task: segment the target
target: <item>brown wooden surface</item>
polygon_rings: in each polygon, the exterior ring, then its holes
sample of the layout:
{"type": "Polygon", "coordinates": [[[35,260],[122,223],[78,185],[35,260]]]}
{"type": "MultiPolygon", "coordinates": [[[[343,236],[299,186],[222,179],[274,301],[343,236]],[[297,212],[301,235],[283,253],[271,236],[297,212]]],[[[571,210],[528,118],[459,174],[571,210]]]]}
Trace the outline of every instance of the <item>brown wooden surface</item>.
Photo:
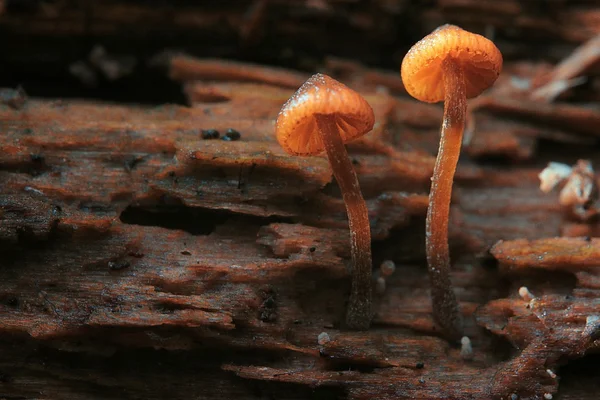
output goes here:
{"type": "MultiPolygon", "coordinates": [[[[472,134],[465,144],[456,177],[450,224],[450,244],[454,264],[451,276],[473,347],[472,359],[461,356],[460,345],[442,340],[432,322],[424,250],[424,221],[442,111],[441,106],[419,103],[406,96],[397,72],[365,66],[355,60],[327,57],[323,71],[358,89],[375,109],[376,123],[372,133],[348,145],[370,211],[375,279],[382,260],[395,260],[396,270],[375,298],[373,328],[366,333],[340,330],[349,289],[349,244],[345,211],[325,157],[289,157],[275,142],[272,125],[280,107],[308,73],[211,58],[172,55],[161,60],[186,97],[187,105],[136,105],[72,99],[15,98],[18,92],[2,92],[0,108],[0,398],[15,399],[450,399],[541,399],[545,398],[595,400],[600,392],[599,327],[593,316],[600,316],[600,236],[597,220],[580,221],[558,203],[558,192],[542,193],[537,176],[550,160],[572,164],[586,158],[597,168],[599,109],[594,56],[598,39],[593,39],[568,58],[575,46],[594,35],[596,10],[583,2],[554,2],[546,15],[529,2],[438,1],[435,8],[411,6],[409,2],[379,1],[370,9],[347,1],[317,2],[338,11],[351,10],[342,17],[374,34],[386,28],[366,24],[367,16],[391,7],[390,16],[419,11],[421,30],[449,15],[459,22],[496,25],[501,33],[516,17],[519,38],[538,26],[567,56],[562,64],[522,62],[508,61],[496,87],[470,104],[468,127],[472,134]],[[588,83],[550,95],[532,95],[535,88],[585,75],[588,83]],[[239,130],[240,141],[202,140],[200,129],[239,130]],[[559,30],[546,24],[561,8],[568,11],[559,30]],[[535,299],[524,299],[517,294],[521,286],[528,287],[535,299]]],[[[32,37],[78,35],[84,5],[57,2],[40,11],[5,9],[0,28],[14,35],[23,18],[30,18],[25,32],[32,37]],[[49,22],[73,21],[59,29],[49,22]]],[[[104,30],[139,23],[135,16],[146,16],[149,27],[186,31],[198,29],[157,18],[165,7],[147,8],[139,3],[105,3],[104,30]]],[[[266,17],[249,14],[246,38],[278,9],[301,14],[307,3],[269,1],[266,17]]],[[[20,55],[36,55],[36,46],[20,53],[12,42],[9,66],[32,65],[20,55]]],[[[201,24],[192,7],[178,13],[180,19],[201,24]]],[[[522,50],[518,41],[506,33],[500,42],[522,50]]],[[[230,10],[231,19],[249,11],[248,5],[230,10]]]]}

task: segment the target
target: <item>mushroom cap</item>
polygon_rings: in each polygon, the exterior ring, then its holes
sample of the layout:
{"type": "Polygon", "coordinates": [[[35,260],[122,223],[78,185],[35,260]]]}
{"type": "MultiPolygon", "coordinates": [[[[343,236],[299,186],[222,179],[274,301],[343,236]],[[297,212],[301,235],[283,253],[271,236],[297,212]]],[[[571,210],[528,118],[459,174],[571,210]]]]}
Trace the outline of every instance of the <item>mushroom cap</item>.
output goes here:
{"type": "Polygon", "coordinates": [[[424,102],[433,103],[445,100],[445,94],[443,78],[443,63],[448,59],[452,59],[461,66],[464,72],[467,98],[476,97],[495,82],[501,71],[503,62],[502,55],[493,42],[483,36],[466,31],[456,26],[447,24],[439,27],[414,45],[408,52],[404,58],[401,67],[401,74],[403,82],[408,93],[415,98],[424,102]]]}
{"type": "Polygon", "coordinates": [[[276,124],[276,138],[285,151],[294,155],[314,155],[325,151],[315,117],[319,115],[335,118],[335,122],[339,130],[334,134],[339,134],[345,143],[361,136],[372,130],[374,123],[374,114],[372,108],[362,96],[343,84],[324,74],[315,74],[306,81],[287,101],[279,112],[276,124]]]}

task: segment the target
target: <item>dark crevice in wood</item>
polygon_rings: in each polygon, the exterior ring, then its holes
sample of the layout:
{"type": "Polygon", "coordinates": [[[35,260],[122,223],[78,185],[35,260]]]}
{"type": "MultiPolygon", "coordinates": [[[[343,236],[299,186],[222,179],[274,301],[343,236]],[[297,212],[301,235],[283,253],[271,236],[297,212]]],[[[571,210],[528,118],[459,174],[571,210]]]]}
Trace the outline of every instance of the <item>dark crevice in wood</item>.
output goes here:
{"type": "Polygon", "coordinates": [[[170,229],[180,229],[195,235],[209,235],[215,230],[216,226],[223,224],[231,217],[231,213],[212,210],[205,210],[179,206],[164,206],[151,209],[129,206],[120,215],[120,219],[123,223],[130,224],[148,226],[155,226],[170,229]]]}
{"type": "Polygon", "coordinates": [[[215,231],[218,227],[227,223],[233,220],[247,226],[264,226],[274,223],[290,223],[293,221],[289,218],[275,217],[267,217],[263,218],[254,216],[246,216],[222,210],[208,209],[196,207],[189,207],[177,205],[161,205],[152,207],[130,206],[124,209],[119,218],[121,222],[126,224],[146,226],[152,226],[184,231],[194,235],[209,235],[215,231]]]}

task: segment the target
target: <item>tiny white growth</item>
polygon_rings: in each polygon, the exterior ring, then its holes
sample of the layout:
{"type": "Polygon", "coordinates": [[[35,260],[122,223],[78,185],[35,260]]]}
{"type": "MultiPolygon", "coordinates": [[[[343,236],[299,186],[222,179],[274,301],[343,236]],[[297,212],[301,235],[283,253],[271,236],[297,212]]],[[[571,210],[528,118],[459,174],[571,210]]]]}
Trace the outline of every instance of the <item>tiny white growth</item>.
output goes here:
{"type": "Polygon", "coordinates": [[[520,287],[518,292],[520,297],[524,300],[526,301],[530,301],[534,299],[535,297],[529,290],[527,287],[523,286],[521,287],[520,287]]]}
{"type": "Polygon", "coordinates": [[[552,379],[556,379],[557,375],[550,369],[545,370],[552,379]]]}
{"type": "Polygon", "coordinates": [[[328,333],[324,332],[323,332],[319,334],[317,340],[318,340],[318,344],[322,346],[331,341],[330,337],[329,337],[328,333]]]}
{"type": "Polygon", "coordinates": [[[383,276],[387,276],[386,277],[391,275],[395,272],[396,266],[394,262],[390,260],[384,260],[380,266],[380,270],[383,276]]]}
{"type": "Polygon", "coordinates": [[[553,398],[552,394],[548,393],[545,393],[544,395],[544,399],[548,400],[552,400],[553,398]]]}
{"type": "Polygon", "coordinates": [[[597,336],[600,329],[600,316],[596,315],[591,315],[586,318],[586,324],[584,330],[582,334],[585,336],[597,336]]]}
{"type": "Polygon", "coordinates": [[[596,205],[598,198],[598,185],[594,174],[594,170],[590,161],[579,159],[571,168],[564,164],[551,162],[539,175],[540,181],[540,189],[546,193],[557,187],[561,187],[559,195],[559,204],[571,208],[573,213],[580,219],[584,221],[600,213],[600,209],[596,205]]]}
{"type": "Polygon", "coordinates": [[[377,293],[381,294],[385,292],[386,286],[386,282],[384,277],[378,277],[376,281],[376,286],[375,288],[377,293]]]}
{"type": "Polygon", "coordinates": [[[592,185],[586,185],[583,181],[582,176],[573,176],[573,178],[569,179],[561,191],[559,197],[559,203],[563,205],[572,205],[576,204],[591,194],[592,189],[592,185]]]}
{"type": "Polygon", "coordinates": [[[463,359],[468,360],[472,359],[473,357],[473,350],[470,338],[464,335],[461,339],[461,349],[460,354],[463,359]]]}
{"type": "Polygon", "coordinates": [[[572,168],[565,164],[556,162],[550,162],[548,165],[538,176],[540,180],[540,189],[545,193],[549,192],[561,182],[567,178],[572,172],[572,168]]]}
{"type": "Polygon", "coordinates": [[[592,326],[597,324],[600,320],[600,316],[595,315],[591,315],[586,318],[586,326],[592,326]]]}
{"type": "Polygon", "coordinates": [[[40,195],[44,195],[44,194],[41,190],[34,188],[30,186],[26,186],[24,189],[24,191],[28,192],[32,192],[40,195]]]}

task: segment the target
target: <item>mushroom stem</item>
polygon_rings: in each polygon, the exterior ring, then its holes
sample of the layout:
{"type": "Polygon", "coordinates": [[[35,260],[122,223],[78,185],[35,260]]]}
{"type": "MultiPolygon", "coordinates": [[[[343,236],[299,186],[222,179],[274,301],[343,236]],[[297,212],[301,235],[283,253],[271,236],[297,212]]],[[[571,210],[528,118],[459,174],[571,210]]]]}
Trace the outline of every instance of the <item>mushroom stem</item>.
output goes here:
{"type": "Polygon", "coordinates": [[[448,239],[448,224],[453,180],[460,152],[467,108],[466,95],[466,88],[463,69],[457,63],[450,59],[443,63],[443,76],[445,93],[444,112],[440,144],[432,179],[426,223],[426,250],[431,288],[434,320],[440,325],[446,335],[456,340],[462,336],[462,320],[455,295],[452,289],[449,273],[450,269],[450,261],[448,239]]]}
{"type": "Polygon", "coordinates": [[[357,176],[339,133],[339,128],[336,122],[336,116],[332,115],[316,114],[315,118],[332,170],[342,194],[348,217],[351,243],[352,273],[351,293],[346,318],[346,324],[349,329],[365,330],[369,328],[371,320],[372,274],[371,243],[370,225],[367,206],[361,192],[357,176]]]}

